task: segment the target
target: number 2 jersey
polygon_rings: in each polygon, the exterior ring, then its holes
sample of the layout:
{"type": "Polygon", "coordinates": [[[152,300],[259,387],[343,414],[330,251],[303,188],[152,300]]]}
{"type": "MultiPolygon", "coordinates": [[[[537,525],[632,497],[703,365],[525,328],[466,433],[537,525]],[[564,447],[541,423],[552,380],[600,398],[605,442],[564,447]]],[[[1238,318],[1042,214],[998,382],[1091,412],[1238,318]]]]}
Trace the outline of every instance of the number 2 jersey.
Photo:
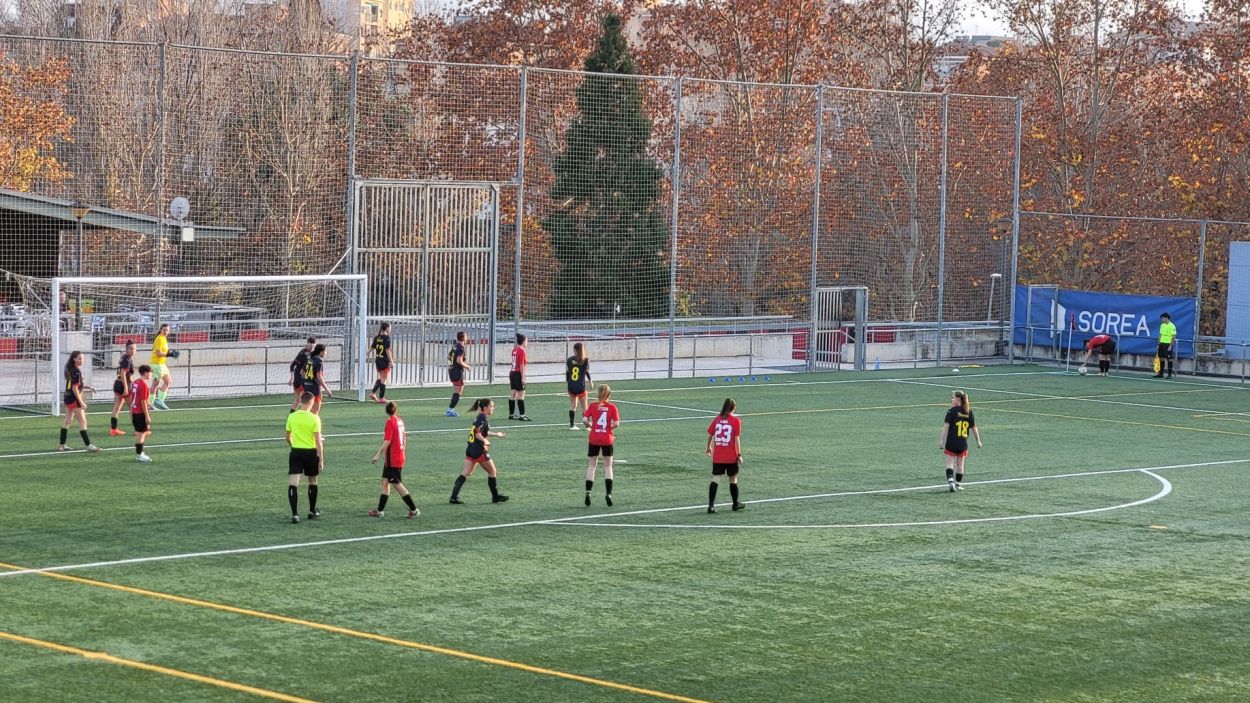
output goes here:
{"type": "Polygon", "coordinates": [[[712,437],[713,463],[720,464],[733,464],[739,462],[739,456],[734,440],[740,437],[741,429],[741,421],[739,417],[731,413],[727,416],[717,416],[708,427],[708,434],[712,437]]]}
{"type": "Polygon", "coordinates": [[[946,437],[945,450],[956,454],[968,451],[968,437],[970,432],[975,426],[975,420],[972,411],[965,412],[961,407],[951,407],[946,414],[944,421],[949,427],[946,437]]]}
{"type": "Polygon", "coordinates": [[[619,422],[620,417],[617,407],[609,402],[595,402],[588,407],[584,414],[584,418],[589,428],[589,444],[597,446],[611,446],[614,442],[612,423],[619,422]]]}

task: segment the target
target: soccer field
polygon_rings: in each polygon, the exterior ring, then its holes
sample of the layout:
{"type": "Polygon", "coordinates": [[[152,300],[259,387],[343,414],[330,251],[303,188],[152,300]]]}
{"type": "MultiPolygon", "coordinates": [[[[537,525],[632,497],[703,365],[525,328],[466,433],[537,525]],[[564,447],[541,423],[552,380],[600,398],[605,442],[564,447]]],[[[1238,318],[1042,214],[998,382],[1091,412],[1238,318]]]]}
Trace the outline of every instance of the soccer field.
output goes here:
{"type": "Polygon", "coordinates": [[[506,420],[506,387],[470,388],[459,418],[444,418],[445,389],[393,391],[409,430],[407,478],[422,515],[409,521],[397,495],[381,520],[364,516],[376,503],[381,468],[370,464],[386,418],[380,405],[330,402],[322,410],[328,452],[317,520],[290,524],[286,499],[285,396],[197,405],[171,397],[172,411],[155,413],[150,465],[136,464],[130,437],[109,438],[107,411],[89,416],[98,455],[56,453],[57,418],[0,414],[0,563],[0,701],[835,701],[1250,701],[1250,481],[1250,388],[1215,381],[1080,377],[1036,366],[785,376],[745,383],[691,379],[612,382],[624,422],[618,432],[614,508],[604,505],[601,477],[590,508],[582,506],[587,434],[569,432],[563,384],[531,386],[526,424],[506,420]],[[743,512],[704,512],[711,461],[703,455],[707,424],[729,395],[743,417],[743,512]],[[510,435],[492,442],[506,504],[492,504],[480,470],[465,486],[460,507],[446,501],[463,459],[469,401],[482,395],[496,398],[494,425],[510,435]],[[947,492],[938,437],[952,388],[967,388],[986,448],[970,451],[964,492],[947,492]]]}

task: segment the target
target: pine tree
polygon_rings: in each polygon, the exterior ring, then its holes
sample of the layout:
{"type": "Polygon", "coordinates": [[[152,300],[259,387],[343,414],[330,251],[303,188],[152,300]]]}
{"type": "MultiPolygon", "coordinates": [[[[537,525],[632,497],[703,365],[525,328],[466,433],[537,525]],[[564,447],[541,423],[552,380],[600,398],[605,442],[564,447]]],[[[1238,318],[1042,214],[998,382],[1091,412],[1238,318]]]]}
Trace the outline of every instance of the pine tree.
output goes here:
{"type": "Polygon", "coordinates": [[[555,181],[549,195],[554,209],[542,222],[550,235],[554,254],[560,265],[551,298],[549,313],[554,318],[602,318],[614,316],[616,304],[622,317],[662,317],[668,315],[668,272],[664,259],[669,237],[661,205],[661,167],[646,153],[653,124],[644,113],[638,79],[630,77],[635,69],[617,16],[609,15],[602,21],[603,33],[595,51],[586,59],[585,68],[590,73],[575,92],[578,111],[565,134],[565,149],[553,163],[555,181]]]}

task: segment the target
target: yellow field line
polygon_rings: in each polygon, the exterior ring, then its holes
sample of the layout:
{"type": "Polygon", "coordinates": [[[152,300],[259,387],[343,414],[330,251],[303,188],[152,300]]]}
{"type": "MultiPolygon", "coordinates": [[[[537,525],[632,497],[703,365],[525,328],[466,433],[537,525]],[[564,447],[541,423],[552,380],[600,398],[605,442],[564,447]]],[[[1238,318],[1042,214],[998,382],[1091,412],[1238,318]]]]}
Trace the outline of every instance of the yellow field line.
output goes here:
{"type": "Polygon", "coordinates": [[[1112,419],[1103,417],[1085,416],[1077,416],[1007,409],[1003,408],[996,408],[994,412],[1021,414],[1084,421],[1109,423],[1188,431],[1250,437],[1250,433],[1163,424],[1112,419]]]}
{"type": "MultiPolygon", "coordinates": [[[[710,703],[704,700],[531,665],[444,647],[400,639],[323,623],[155,591],[127,586],[54,572],[36,572],[38,575],[79,584],[109,589],[141,596],[299,626],[372,641],[543,675],[656,698],[684,703],[710,703]]],[[[0,562],[2,568],[20,570],[25,567],[0,562]]]]}
{"type": "Polygon", "coordinates": [[[317,703],[309,699],[290,695],[216,678],[120,657],[102,652],[87,650],[52,642],[0,631],[0,639],[26,644],[82,657],[92,661],[108,663],[156,673],[246,693],[270,699],[292,703],[317,703]]]}

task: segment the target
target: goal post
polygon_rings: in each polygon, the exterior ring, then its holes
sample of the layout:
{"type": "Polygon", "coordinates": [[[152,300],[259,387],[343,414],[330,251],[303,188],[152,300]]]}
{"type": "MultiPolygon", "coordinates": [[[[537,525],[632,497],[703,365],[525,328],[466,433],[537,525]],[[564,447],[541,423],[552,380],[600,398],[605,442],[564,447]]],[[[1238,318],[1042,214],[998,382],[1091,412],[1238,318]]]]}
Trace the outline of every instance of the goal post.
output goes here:
{"type": "Polygon", "coordinates": [[[129,340],[137,344],[133,367],[148,363],[152,339],[162,324],[170,324],[169,344],[180,356],[171,362],[170,398],[216,398],[291,393],[289,364],[309,335],[326,345],[324,380],[331,389],[355,390],[355,400],[364,401],[368,379],[368,277],[362,274],[171,277],[60,277],[28,281],[26,286],[34,291],[46,282],[47,290],[30,296],[48,301],[49,328],[51,415],[59,415],[66,354],[75,350],[86,352],[92,367],[85,375],[101,395],[110,395],[118,358],[129,340]]]}

